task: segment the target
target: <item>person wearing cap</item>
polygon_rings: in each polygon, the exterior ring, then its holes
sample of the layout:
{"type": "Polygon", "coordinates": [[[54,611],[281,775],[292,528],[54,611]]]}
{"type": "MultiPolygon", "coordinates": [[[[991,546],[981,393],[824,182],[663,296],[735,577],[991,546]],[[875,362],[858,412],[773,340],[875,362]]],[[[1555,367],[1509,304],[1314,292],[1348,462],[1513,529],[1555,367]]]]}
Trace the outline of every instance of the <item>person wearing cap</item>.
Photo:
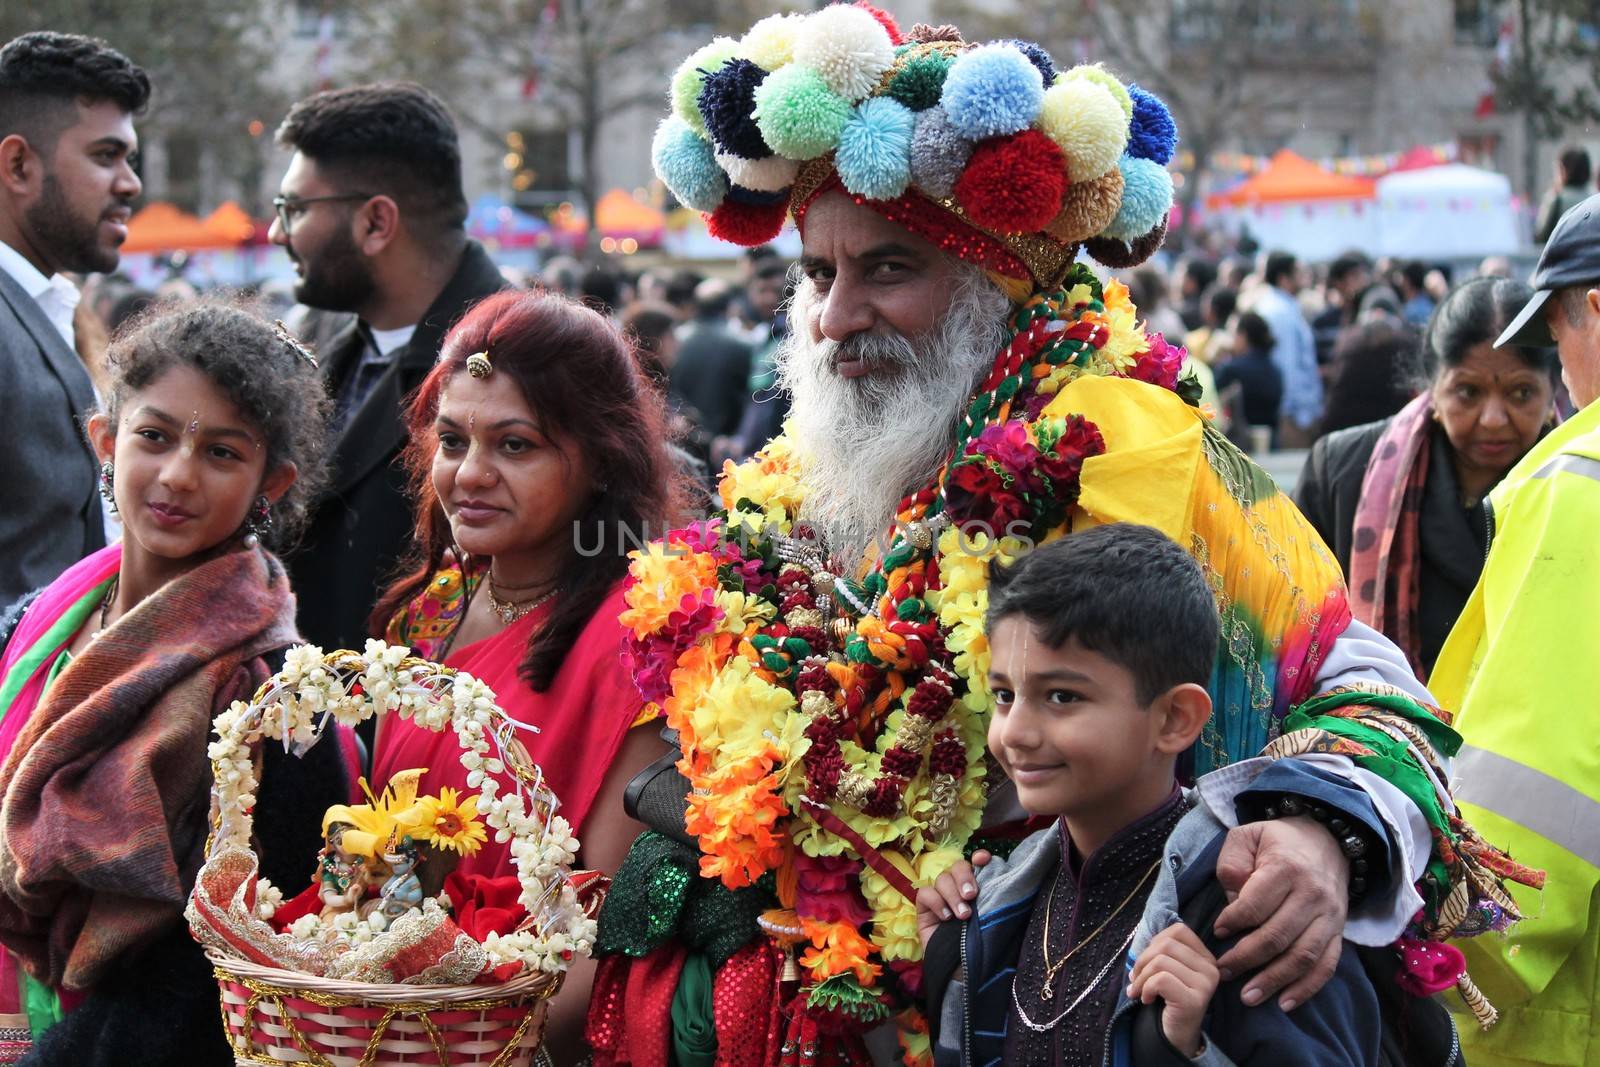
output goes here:
{"type": "MultiPolygon", "coordinates": [[[[802,271],[777,372],[793,403],[785,431],[746,464],[726,467],[713,519],[637,553],[626,615],[634,680],[675,729],[688,810],[639,840],[616,877],[598,928],[599,969],[587,1032],[598,1064],[719,1060],[736,1043],[738,1062],[865,1063],[864,1032],[893,1019],[909,1063],[928,1063],[932,1020],[919,1013],[915,897],[974,841],[1017,813],[1015,793],[984,764],[984,728],[992,707],[983,621],[989,565],[1076,529],[1124,521],[1156,527],[1194,554],[1216,594],[1225,636],[1210,687],[1217,713],[1185,761],[1185,775],[1224,768],[1222,809],[1262,765],[1231,766],[1287,734],[1274,756],[1316,759],[1377,813],[1370,839],[1351,828],[1361,818],[1327,797],[1314,802],[1335,832],[1307,818],[1265,818],[1233,830],[1219,860],[1220,876],[1239,896],[1219,920],[1244,938],[1221,964],[1247,975],[1245,1002],[1303,1003],[1337,966],[1339,937],[1385,946],[1409,926],[1432,938],[1454,927],[1415,887],[1436,840],[1435,885],[1477,903],[1484,850],[1431,787],[1455,741],[1393,644],[1352,618],[1337,564],[1291,503],[1197,409],[1183,351],[1144,329],[1124,285],[1100,281],[1079,255],[1122,269],[1146,261],[1166,235],[1177,129],[1161,100],[1091,64],[1061,70],[1041,46],[1019,41],[970,45],[953,26],[900,29],[891,16],[863,4],[835,4],[808,14],[763,18],[742,39],[718,38],[683,61],[651,150],[656,171],[679,202],[703,213],[713,236],[748,247],[771,241],[792,215],[803,239],[802,271]],[[1346,743],[1367,721],[1418,737],[1419,742],[1346,743]]],[[[1081,984],[1118,964],[1112,937],[1060,972],[1081,984]]],[[[1104,920],[1117,901],[1090,900],[1081,909],[1104,920]]]]}
{"type": "Polygon", "coordinates": [[[1564,214],[1545,247],[1533,278],[1534,294],[1496,344],[1555,345],[1577,413],[1528,452],[1484,502],[1492,540],[1480,579],[1441,653],[1431,681],[1441,701],[1457,710],[1456,726],[1464,741],[1456,765],[1459,806],[1487,837],[1507,847],[1519,862],[1547,870],[1547,886],[1541,894],[1516,894],[1531,917],[1508,939],[1484,939],[1464,947],[1473,975],[1503,1015],[1499,1025],[1484,1034],[1463,1026],[1463,1044],[1472,1065],[1600,1064],[1596,1011],[1600,1004],[1600,789],[1600,615],[1600,559],[1595,538],[1600,526],[1600,270],[1600,196],[1592,196],[1564,214]]]}

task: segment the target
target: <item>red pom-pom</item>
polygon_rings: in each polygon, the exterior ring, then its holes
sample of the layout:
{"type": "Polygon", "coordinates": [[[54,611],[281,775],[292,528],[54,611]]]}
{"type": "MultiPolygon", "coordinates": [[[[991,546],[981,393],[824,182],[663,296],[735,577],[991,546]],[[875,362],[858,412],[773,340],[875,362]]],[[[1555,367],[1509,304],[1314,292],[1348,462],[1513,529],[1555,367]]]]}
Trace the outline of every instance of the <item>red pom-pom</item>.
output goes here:
{"type": "Polygon", "coordinates": [[[988,140],[977,145],[954,188],[956,199],[974,222],[987,229],[1007,234],[1040,230],[1058,215],[1067,186],[1064,157],[1059,147],[1043,133],[1031,129],[1012,136],[988,140]]]}
{"type": "Polygon", "coordinates": [[[715,211],[705,216],[707,229],[714,238],[742,246],[751,247],[770,242],[779,235],[788,209],[788,199],[781,199],[771,204],[740,203],[725,198],[715,211]]]}
{"type": "Polygon", "coordinates": [[[893,15],[872,5],[864,0],[856,0],[855,6],[865,11],[884,27],[889,36],[891,43],[896,46],[904,43],[904,37],[893,15]]]}

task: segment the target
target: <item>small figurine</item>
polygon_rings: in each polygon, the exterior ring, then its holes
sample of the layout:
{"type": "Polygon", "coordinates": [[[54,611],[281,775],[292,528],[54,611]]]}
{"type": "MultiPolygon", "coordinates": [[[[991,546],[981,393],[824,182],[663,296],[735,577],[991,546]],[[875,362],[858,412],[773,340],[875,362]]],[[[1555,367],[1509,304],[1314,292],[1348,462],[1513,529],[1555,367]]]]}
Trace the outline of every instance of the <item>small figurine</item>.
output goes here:
{"type": "Polygon", "coordinates": [[[342,846],[343,835],[351,826],[342,822],[334,822],[328,826],[324,847],[319,856],[320,887],[319,895],[324,904],[320,916],[326,920],[337,914],[355,910],[366,893],[366,865],[360,856],[349,853],[342,846]]]}
{"type": "Polygon", "coordinates": [[[424,896],[424,891],[416,871],[420,858],[418,849],[410,837],[404,837],[395,848],[383,853],[383,859],[388,864],[391,874],[380,889],[381,913],[391,921],[411,910],[421,906],[424,896]]]}

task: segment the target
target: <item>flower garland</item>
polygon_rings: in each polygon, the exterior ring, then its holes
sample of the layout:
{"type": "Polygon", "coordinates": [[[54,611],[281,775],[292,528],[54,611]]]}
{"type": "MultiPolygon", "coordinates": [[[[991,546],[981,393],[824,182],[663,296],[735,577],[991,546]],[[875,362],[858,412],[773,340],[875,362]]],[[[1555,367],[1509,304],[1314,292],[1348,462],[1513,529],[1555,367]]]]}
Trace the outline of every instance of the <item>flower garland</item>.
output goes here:
{"type": "Polygon", "coordinates": [[[1042,418],[1042,408],[1064,384],[1083,374],[1130,376],[1175,389],[1184,353],[1143,332],[1121,283],[1101,284],[1079,265],[1059,291],[1035,295],[1014,314],[1011,335],[959,424],[952,459],[934,482],[905,498],[875,565],[859,579],[834,573],[799,518],[803,497],[798,458],[785,434],[744,465],[727,464],[719,487],[723,509],[634,553],[624,623],[632,632],[628,655],[636,684],[679,734],[682,771],[692,783],[685,828],[699,840],[701,874],[737,889],[774,870],[783,911],[762,924],[782,941],[810,943],[800,962],[812,980],[807,1010],[866,1023],[883,1018],[904,998],[884,995],[921,956],[909,886],[929,882],[957,859],[980,820],[985,799],[988,646],[983,631],[988,569],[1060,530],[1075,502],[1083,462],[1106,448],[1096,428],[1081,417],[1042,418]],[[848,900],[820,901],[796,872],[819,863],[844,865],[848,900]],[[872,920],[865,938],[852,918],[866,911],[872,920]]]}
{"type": "MultiPolygon", "coordinates": [[[[472,676],[411,656],[409,649],[369,639],[362,654],[346,651],[325,654],[313,645],[290,648],[282,670],[259,689],[250,702],[236,701],[218,716],[208,754],[213,763],[218,813],[210,856],[232,849],[249,851],[256,785],[252,746],[265,738],[279,739],[297,752],[315,744],[329,718],[350,727],[379,711],[394,712],[431,730],[453,729],[460,744],[469,787],[478,789],[477,808],[500,843],[508,842],[521,887],[519,901],[531,918],[525,927],[507,935],[491,935],[483,944],[494,964],[516,963],[547,973],[563,973],[575,957],[589,955],[596,929],[578,901],[570,874],[579,846],[566,819],[554,813],[559,802],[514,736],[517,729],[527,729],[505,715],[490,687],[472,676]],[[514,788],[502,795],[496,775],[509,771],[514,788]]],[[[354,942],[371,938],[354,919],[343,933],[354,942]]]]}

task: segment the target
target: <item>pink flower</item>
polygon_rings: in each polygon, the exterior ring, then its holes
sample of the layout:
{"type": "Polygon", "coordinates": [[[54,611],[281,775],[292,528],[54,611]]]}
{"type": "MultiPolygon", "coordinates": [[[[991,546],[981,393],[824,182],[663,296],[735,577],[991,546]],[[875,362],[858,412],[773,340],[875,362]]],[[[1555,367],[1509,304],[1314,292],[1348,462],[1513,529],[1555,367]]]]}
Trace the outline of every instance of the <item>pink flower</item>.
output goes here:
{"type": "Polygon", "coordinates": [[[1175,388],[1178,376],[1187,357],[1186,349],[1181,346],[1170,346],[1161,333],[1153,333],[1148,336],[1149,345],[1148,350],[1139,356],[1135,364],[1128,373],[1128,377],[1169,389],[1175,388]]]}
{"type": "Polygon", "coordinates": [[[1452,988],[1466,969],[1464,956],[1455,946],[1445,943],[1420,940],[1404,935],[1395,944],[1400,954],[1402,966],[1396,977],[1396,983],[1405,991],[1415,996],[1430,996],[1452,988]]]}

